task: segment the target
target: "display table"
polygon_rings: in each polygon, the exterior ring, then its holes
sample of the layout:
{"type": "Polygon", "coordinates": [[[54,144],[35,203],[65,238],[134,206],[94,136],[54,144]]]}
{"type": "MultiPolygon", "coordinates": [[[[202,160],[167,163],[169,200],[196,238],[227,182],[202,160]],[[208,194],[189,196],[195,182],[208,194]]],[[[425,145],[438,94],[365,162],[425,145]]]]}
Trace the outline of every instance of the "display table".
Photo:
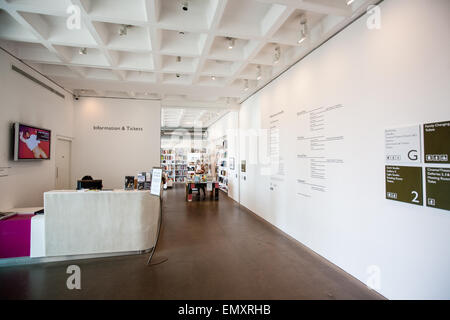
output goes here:
{"type": "Polygon", "coordinates": [[[186,182],[186,201],[191,202],[193,198],[193,189],[196,189],[196,185],[204,185],[205,189],[205,193],[208,192],[207,189],[208,184],[210,183],[212,188],[210,196],[211,200],[219,200],[219,183],[217,182],[186,182]]]}
{"type": "Polygon", "coordinates": [[[125,252],[132,251],[141,251],[151,249],[155,244],[156,240],[160,206],[160,200],[158,196],[151,195],[149,191],[132,191],[116,190],[114,191],[91,191],[87,192],[67,191],[53,191],[44,193],[45,227],[45,253],[46,257],[55,256],[62,256],[125,252]]]}

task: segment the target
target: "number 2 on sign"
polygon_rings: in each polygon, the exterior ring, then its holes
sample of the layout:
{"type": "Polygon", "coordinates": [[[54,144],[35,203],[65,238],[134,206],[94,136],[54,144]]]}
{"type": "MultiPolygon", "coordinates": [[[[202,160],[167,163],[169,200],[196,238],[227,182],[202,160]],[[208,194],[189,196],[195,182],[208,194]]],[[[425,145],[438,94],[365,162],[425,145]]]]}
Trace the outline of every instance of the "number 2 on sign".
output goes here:
{"type": "Polygon", "coordinates": [[[414,191],[410,192],[412,193],[414,197],[413,196],[412,202],[417,203],[419,203],[418,196],[418,192],[414,191]]]}

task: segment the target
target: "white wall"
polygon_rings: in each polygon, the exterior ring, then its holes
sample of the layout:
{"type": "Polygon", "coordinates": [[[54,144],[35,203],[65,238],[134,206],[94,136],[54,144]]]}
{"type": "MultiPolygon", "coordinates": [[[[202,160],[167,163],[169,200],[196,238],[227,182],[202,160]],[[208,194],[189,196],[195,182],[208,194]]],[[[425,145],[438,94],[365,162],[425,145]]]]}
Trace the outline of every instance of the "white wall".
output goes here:
{"type": "MultiPolygon", "coordinates": [[[[447,211],[385,200],[384,155],[384,128],[450,120],[450,50],[448,38],[450,15],[450,2],[446,0],[385,0],[381,5],[381,30],[369,30],[366,26],[366,17],[361,18],[258,93],[242,104],[239,117],[241,129],[267,129],[269,125],[268,116],[283,109],[281,136],[281,156],[285,159],[286,171],[285,181],[278,183],[277,190],[269,191],[270,177],[261,174],[262,164],[248,164],[245,182],[241,178],[241,203],[276,226],[365,283],[369,277],[368,266],[378,266],[381,272],[379,292],[389,298],[397,299],[424,298],[450,298],[450,213],[447,211]],[[297,181],[304,171],[295,155],[303,152],[296,139],[301,130],[296,113],[301,110],[337,104],[345,106],[328,125],[345,137],[338,152],[343,156],[344,163],[329,170],[326,193],[315,192],[313,197],[307,198],[296,195],[297,181]]],[[[241,141],[241,157],[248,160],[250,146],[241,141]]]]}
{"type": "Polygon", "coordinates": [[[232,110],[225,115],[208,128],[208,139],[210,143],[219,138],[226,136],[228,142],[228,146],[227,150],[228,156],[227,160],[228,168],[227,172],[228,176],[228,196],[229,196],[236,201],[239,201],[239,172],[238,163],[239,159],[238,138],[238,128],[239,122],[238,120],[239,112],[232,110]],[[230,170],[230,158],[235,158],[235,170],[230,170]]]}
{"type": "Polygon", "coordinates": [[[145,100],[88,98],[82,98],[74,104],[75,123],[74,125],[75,137],[73,144],[72,171],[74,184],[85,175],[90,175],[103,181],[104,188],[123,188],[124,177],[128,175],[135,176],[140,172],[149,171],[155,166],[160,167],[160,102],[145,100]],[[105,126],[130,126],[142,128],[142,131],[131,131],[127,130],[111,131],[105,130],[101,131],[92,129],[94,125],[105,126]]]}
{"type": "Polygon", "coordinates": [[[5,210],[15,207],[43,206],[43,192],[54,189],[55,185],[55,148],[57,135],[72,136],[72,125],[73,108],[71,95],[55,85],[4,52],[0,50],[0,95],[1,99],[0,114],[0,167],[10,167],[8,176],[0,178],[0,210],[5,210]],[[52,130],[51,159],[43,161],[29,161],[15,162],[10,160],[10,125],[15,121],[52,130]],[[11,69],[12,63],[51,87],[66,95],[65,100],[11,69]]]}

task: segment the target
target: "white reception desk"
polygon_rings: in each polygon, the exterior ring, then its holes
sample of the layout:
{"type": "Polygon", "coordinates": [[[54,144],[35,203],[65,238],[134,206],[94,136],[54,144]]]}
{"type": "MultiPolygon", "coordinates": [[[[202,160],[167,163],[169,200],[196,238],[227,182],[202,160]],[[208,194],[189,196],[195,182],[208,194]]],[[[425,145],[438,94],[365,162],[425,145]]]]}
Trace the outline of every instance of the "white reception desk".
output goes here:
{"type": "Polygon", "coordinates": [[[156,242],[160,205],[160,200],[158,196],[151,195],[149,191],[133,191],[116,190],[112,191],[90,191],[86,192],[68,191],[52,191],[44,193],[45,257],[107,254],[144,251],[153,248],[156,242]]]}

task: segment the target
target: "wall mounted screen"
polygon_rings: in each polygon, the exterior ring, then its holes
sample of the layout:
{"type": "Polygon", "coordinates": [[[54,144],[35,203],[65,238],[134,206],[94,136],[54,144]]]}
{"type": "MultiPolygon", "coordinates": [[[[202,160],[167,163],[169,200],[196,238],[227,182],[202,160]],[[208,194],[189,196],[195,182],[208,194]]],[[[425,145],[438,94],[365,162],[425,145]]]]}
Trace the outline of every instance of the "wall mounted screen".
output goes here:
{"type": "Polygon", "coordinates": [[[23,160],[43,160],[50,159],[51,131],[46,129],[43,129],[18,123],[14,123],[14,161],[23,160]]]}

